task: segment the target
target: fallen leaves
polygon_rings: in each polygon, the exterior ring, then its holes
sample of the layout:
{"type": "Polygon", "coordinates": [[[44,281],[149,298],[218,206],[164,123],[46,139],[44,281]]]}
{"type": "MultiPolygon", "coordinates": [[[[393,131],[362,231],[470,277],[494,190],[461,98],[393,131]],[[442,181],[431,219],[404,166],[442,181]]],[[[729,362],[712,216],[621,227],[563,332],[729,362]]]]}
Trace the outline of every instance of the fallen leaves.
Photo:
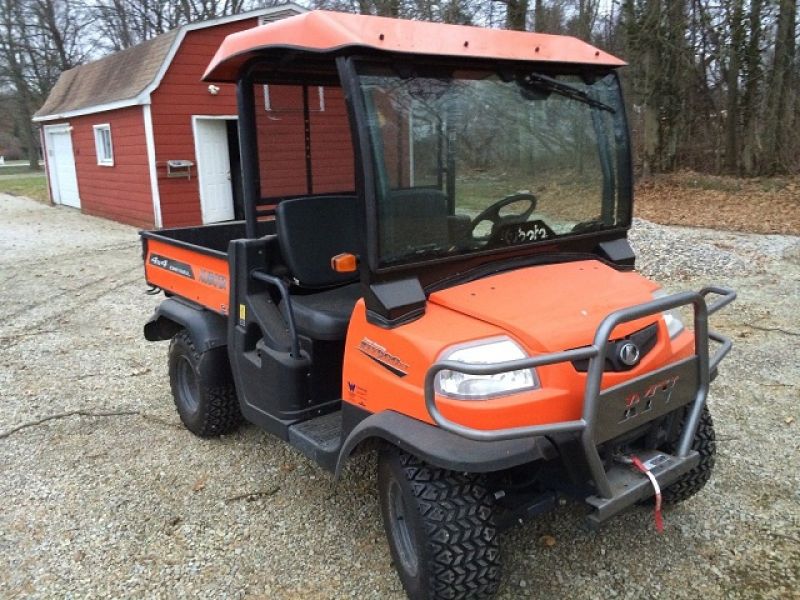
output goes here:
{"type": "Polygon", "coordinates": [[[206,487],[206,483],[208,478],[208,474],[203,474],[197,479],[192,487],[192,491],[196,493],[197,492],[201,491],[206,487]]]}
{"type": "Polygon", "coordinates": [[[800,234],[800,179],[763,178],[747,179],[704,175],[687,171],[672,174],[660,175],[637,184],[634,199],[634,215],[653,222],[668,225],[679,225],[758,233],[800,234]]]}
{"type": "Polygon", "coordinates": [[[551,535],[542,535],[539,539],[540,544],[545,547],[551,547],[555,546],[557,542],[555,537],[551,535]]]}

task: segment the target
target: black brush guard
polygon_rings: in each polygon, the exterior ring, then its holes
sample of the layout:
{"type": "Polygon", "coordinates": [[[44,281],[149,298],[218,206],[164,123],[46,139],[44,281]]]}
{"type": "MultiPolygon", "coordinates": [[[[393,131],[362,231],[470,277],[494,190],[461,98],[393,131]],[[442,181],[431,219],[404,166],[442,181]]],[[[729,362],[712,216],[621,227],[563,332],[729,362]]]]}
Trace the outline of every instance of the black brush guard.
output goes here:
{"type": "Polygon", "coordinates": [[[668,486],[697,465],[700,457],[691,447],[707,397],[712,373],[733,346],[729,338],[708,329],[708,317],[733,301],[737,294],[730,288],[711,286],[696,292],[683,292],[656,299],[647,303],[617,310],[605,317],[598,327],[591,346],[500,363],[477,365],[454,361],[436,362],[427,372],[425,382],[425,400],[427,409],[436,424],[446,430],[476,441],[506,440],[530,436],[544,436],[569,432],[580,432],[582,447],[596,493],[585,500],[596,510],[589,516],[589,524],[596,526],[626,508],[652,494],[650,480],[626,467],[612,466],[607,472],[598,452],[597,446],[687,404],[691,404],[674,456],[658,452],[643,453],[642,460],[646,461],[659,455],[658,464],[651,469],[662,488],[668,486]],[[572,421],[496,430],[479,430],[450,421],[440,413],[436,403],[435,380],[438,373],[447,370],[474,375],[491,375],[564,362],[589,359],[582,418],[572,421]],[[694,355],[620,385],[601,391],[607,345],[614,329],[620,324],[687,305],[693,306],[695,350],[694,355]],[[720,344],[713,357],[709,358],[709,339],[720,344]],[[719,296],[714,303],[707,304],[706,297],[711,294],[719,296]]]}

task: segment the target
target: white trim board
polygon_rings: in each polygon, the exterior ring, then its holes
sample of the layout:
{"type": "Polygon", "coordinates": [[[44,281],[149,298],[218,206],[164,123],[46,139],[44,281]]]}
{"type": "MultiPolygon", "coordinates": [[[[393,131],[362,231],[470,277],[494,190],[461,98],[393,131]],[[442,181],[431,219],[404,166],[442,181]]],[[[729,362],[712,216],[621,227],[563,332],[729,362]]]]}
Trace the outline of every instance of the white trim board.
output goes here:
{"type": "Polygon", "coordinates": [[[163,226],[159,185],[158,183],[154,133],[150,103],[143,105],[143,115],[148,167],[150,181],[154,221],[154,226],[158,229],[163,226]]]}
{"type": "Polygon", "coordinates": [[[57,199],[59,194],[57,178],[53,177],[53,162],[48,154],[50,150],[50,141],[48,133],[52,132],[67,131],[71,130],[69,123],[64,123],[55,125],[45,125],[41,128],[41,132],[43,143],[42,147],[45,160],[48,188],[51,204],[58,205],[57,199]]]}

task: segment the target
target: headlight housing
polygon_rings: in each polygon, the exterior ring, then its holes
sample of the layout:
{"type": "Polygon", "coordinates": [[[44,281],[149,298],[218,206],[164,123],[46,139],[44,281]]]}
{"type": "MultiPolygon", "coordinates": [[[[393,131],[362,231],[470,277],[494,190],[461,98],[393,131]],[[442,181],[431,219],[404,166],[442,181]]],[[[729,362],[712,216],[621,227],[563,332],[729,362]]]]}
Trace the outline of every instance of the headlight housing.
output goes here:
{"type": "MultiPolygon", "coordinates": [[[[671,340],[675,338],[686,328],[676,308],[661,313],[666,325],[671,340]]],[[[666,291],[660,289],[653,292],[653,298],[655,299],[662,298],[669,295],[666,291]]]]}
{"type": "MultiPolygon", "coordinates": [[[[494,375],[472,375],[456,371],[444,370],[438,373],[435,380],[436,393],[447,397],[468,400],[481,400],[539,388],[540,384],[535,369],[523,369],[494,375]]],[[[451,347],[443,352],[438,360],[452,360],[474,365],[494,364],[528,357],[527,353],[515,342],[506,336],[500,336],[451,347]]]]}

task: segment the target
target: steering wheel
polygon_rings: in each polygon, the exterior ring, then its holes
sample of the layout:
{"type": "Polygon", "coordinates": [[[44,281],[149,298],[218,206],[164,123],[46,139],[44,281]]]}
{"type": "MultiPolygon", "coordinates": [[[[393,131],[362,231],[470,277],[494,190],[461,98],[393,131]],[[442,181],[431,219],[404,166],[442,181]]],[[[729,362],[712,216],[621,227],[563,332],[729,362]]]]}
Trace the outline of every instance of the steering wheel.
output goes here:
{"type": "Polygon", "coordinates": [[[490,221],[492,224],[492,233],[503,225],[526,222],[528,218],[535,209],[537,204],[537,198],[533,195],[529,193],[516,193],[507,196],[489,206],[473,219],[470,226],[470,230],[474,236],[475,230],[480,223],[484,221],[490,221]],[[500,210],[506,206],[518,202],[527,202],[528,206],[520,213],[507,215],[500,215],[500,210]]]}

